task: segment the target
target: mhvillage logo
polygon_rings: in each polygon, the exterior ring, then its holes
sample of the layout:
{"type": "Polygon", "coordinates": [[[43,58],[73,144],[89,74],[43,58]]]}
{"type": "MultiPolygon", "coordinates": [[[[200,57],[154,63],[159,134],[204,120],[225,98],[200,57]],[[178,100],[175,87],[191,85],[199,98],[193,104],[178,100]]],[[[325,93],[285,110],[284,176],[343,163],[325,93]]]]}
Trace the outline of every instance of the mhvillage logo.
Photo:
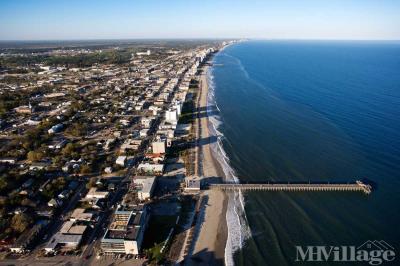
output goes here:
{"type": "Polygon", "coordinates": [[[296,261],[317,262],[329,261],[330,262],[366,262],[371,265],[379,265],[385,262],[389,262],[395,260],[395,249],[385,241],[381,240],[380,241],[376,240],[372,241],[369,240],[357,247],[355,246],[296,246],[296,261]]]}

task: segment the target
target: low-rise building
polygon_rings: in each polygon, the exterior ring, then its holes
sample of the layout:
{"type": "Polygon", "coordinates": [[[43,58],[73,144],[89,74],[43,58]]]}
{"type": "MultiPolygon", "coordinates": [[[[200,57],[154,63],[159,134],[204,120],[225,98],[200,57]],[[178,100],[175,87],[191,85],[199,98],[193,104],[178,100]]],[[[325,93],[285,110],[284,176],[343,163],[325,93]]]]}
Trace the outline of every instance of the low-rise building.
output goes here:
{"type": "Polygon", "coordinates": [[[86,210],[82,208],[78,208],[74,210],[70,217],[70,220],[72,221],[76,221],[89,222],[93,220],[94,214],[90,212],[86,212],[86,210]]]}
{"type": "Polygon", "coordinates": [[[168,122],[173,123],[177,123],[178,119],[178,113],[176,109],[170,109],[165,112],[165,120],[168,122]]]}
{"type": "Polygon", "coordinates": [[[67,143],[67,140],[63,139],[59,140],[56,140],[52,141],[48,144],[48,148],[51,149],[60,149],[64,147],[67,143]]]}
{"type": "Polygon", "coordinates": [[[146,162],[138,165],[137,170],[140,173],[152,175],[162,175],[164,168],[164,164],[153,164],[146,162]]]}
{"type": "Polygon", "coordinates": [[[60,123],[61,124],[57,124],[51,127],[48,131],[49,134],[53,134],[59,132],[63,129],[64,125],[60,123]]]}
{"type": "Polygon", "coordinates": [[[140,139],[126,139],[122,145],[121,144],[120,151],[121,153],[125,153],[127,149],[128,150],[134,150],[134,151],[139,149],[142,143],[142,140],[140,139]]]}
{"type": "Polygon", "coordinates": [[[100,191],[97,189],[99,188],[93,187],[91,188],[90,188],[85,198],[88,199],[104,199],[108,197],[109,193],[108,191],[100,191]]]}
{"type": "Polygon", "coordinates": [[[156,177],[154,176],[149,177],[147,176],[135,176],[133,180],[137,194],[139,200],[144,201],[149,199],[152,197],[153,193],[156,183],[156,177]]]}
{"type": "Polygon", "coordinates": [[[23,106],[21,106],[14,108],[14,110],[16,113],[25,114],[30,114],[34,111],[32,107],[33,106],[28,105],[30,106],[25,105],[23,106]]]}
{"type": "Polygon", "coordinates": [[[62,201],[58,199],[54,199],[54,198],[52,199],[47,203],[49,207],[57,208],[62,205],[62,201]]]}
{"type": "Polygon", "coordinates": [[[139,254],[147,221],[148,219],[146,209],[142,207],[137,209],[123,206],[119,206],[114,214],[114,218],[101,241],[101,248],[104,253],[131,254],[135,255],[139,254]]]}
{"type": "Polygon", "coordinates": [[[56,248],[62,247],[65,249],[69,250],[73,250],[77,248],[81,242],[82,240],[82,235],[75,235],[56,233],[50,240],[46,245],[44,249],[46,253],[50,253],[54,252],[58,249],[56,248]]]}
{"type": "Polygon", "coordinates": [[[73,250],[78,248],[87,229],[87,225],[79,225],[74,222],[76,221],[66,221],[63,225],[59,232],[58,232],[49,240],[44,249],[48,253],[55,252],[58,248],[62,248],[64,250],[73,250]]]}
{"type": "Polygon", "coordinates": [[[152,142],[152,149],[153,153],[160,154],[164,154],[166,151],[166,140],[165,138],[163,139],[158,139],[152,142]]]}
{"type": "Polygon", "coordinates": [[[17,159],[9,157],[3,157],[5,158],[0,158],[0,163],[11,164],[15,164],[17,160],[17,159]]]}
{"type": "Polygon", "coordinates": [[[47,162],[35,162],[37,163],[33,163],[29,166],[29,170],[41,170],[45,169],[51,165],[51,163],[47,162]]]}
{"type": "Polygon", "coordinates": [[[142,117],[141,120],[141,125],[145,128],[150,128],[152,123],[154,119],[153,117],[142,117]]]}
{"type": "Polygon", "coordinates": [[[19,236],[19,237],[14,244],[10,247],[10,251],[16,253],[23,253],[29,251],[31,247],[34,242],[44,230],[48,223],[48,221],[42,220],[35,224],[32,228],[27,230],[19,236]]]}
{"type": "Polygon", "coordinates": [[[147,128],[143,128],[145,129],[140,130],[139,135],[140,137],[144,138],[148,136],[149,129],[147,128]]]}
{"type": "Polygon", "coordinates": [[[189,176],[185,177],[185,185],[184,190],[185,192],[194,193],[199,192],[201,188],[202,182],[201,183],[202,178],[197,176],[189,176]]]}
{"type": "Polygon", "coordinates": [[[116,160],[116,164],[118,165],[125,166],[126,162],[127,156],[118,156],[116,160]]]}

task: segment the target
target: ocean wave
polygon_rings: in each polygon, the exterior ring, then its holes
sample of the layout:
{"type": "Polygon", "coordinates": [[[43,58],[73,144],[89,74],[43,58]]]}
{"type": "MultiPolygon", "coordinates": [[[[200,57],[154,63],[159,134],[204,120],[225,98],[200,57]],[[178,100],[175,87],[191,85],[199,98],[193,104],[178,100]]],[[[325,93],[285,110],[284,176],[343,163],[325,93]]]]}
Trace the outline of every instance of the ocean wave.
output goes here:
{"type": "Polygon", "coordinates": [[[224,53],[224,56],[228,57],[232,59],[233,59],[237,66],[244,75],[246,78],[248,82],[252,83],[256,86],[257,86],[263,90],[267,91],[269,96],[270,97],[278,101],[282,101],[281,100],[277,94],[271,89],[262,84],[262,83],[251,77],[249,73],[244,66],[241,60],[238,58],[234,56],[227,53],[224,53]]]}
{"type": "MultiPolygon", "coordinates": [[[[245,204],[243,195],[240,190],[228,194],[228,202],[226,215],[226,219],[228,231],[228,235],[225,250],[225,264],[229,266],[234,265],[233,254],[242,248],[243,244],[246,239],[250,238],[251,234],[244,208],[245,204]]],[[[211,145],[211,149],[215,158],[219,163],[225,175],[226,182],[238,183],[239,179],[229,162],[229,158],[224,149],[222,141],[224,137],[223,133],[219,129],[222,124],[221,116],[212,113],[214,106],[219,112],[220,110],[215,100],[215,90],[214,77],[210,69],[207,73],[208,92],[207,99],[207,111],[209,115],[209,133],[213,136],[217,136],[217,141],[211,145]]]]}

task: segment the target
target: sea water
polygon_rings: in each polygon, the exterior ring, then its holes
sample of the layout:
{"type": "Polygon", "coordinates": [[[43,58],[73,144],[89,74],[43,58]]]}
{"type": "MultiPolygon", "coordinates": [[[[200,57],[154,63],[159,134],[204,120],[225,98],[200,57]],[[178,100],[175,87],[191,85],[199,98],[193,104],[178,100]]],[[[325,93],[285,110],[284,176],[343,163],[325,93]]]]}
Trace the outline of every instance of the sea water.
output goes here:
{"type": "Polygon", "coordinates": [[[345,245],[359,246],[368,240],[383,240],[391,245],[400,253],[400,206],[400,46],[399,42],[295,41],[248,41],[226,47],[213,58],[214,65],[208,74],[210,88],[208,98],[210,131],[219,138],[213,146],[213,151],[222,166],[229,182],[301,181],[330,182],[352,182],[363,179],[373,185],[373,193],[367,196],[359,192],[239,192],[229,195],[227,217],[228,225],[228,237],[225,262],[229,265],[298,265],[295,246],[320,245],[336,246],[345,245]]]}

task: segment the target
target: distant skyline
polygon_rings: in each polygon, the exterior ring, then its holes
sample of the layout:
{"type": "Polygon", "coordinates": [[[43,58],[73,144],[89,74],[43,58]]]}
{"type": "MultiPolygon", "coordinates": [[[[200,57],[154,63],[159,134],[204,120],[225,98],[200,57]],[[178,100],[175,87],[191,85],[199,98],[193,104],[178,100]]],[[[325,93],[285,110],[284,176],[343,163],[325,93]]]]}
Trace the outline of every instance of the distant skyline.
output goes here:
{"type": "Polygon", "coordinates": [[[400,1],[345,0],[331,1],[311,0],[299,1],[287,0],[273,1],[215,0],[191,1],[177,0],[165,1],[143,0],[132,1],[124,0],[107,1],[99,0],[71,1],[31,0],[0,0],[0,40],[67,40],[90,39],[136,39],[179,38],[237,38],[282,39],[385,40],[400,40],[400,1]]]}

